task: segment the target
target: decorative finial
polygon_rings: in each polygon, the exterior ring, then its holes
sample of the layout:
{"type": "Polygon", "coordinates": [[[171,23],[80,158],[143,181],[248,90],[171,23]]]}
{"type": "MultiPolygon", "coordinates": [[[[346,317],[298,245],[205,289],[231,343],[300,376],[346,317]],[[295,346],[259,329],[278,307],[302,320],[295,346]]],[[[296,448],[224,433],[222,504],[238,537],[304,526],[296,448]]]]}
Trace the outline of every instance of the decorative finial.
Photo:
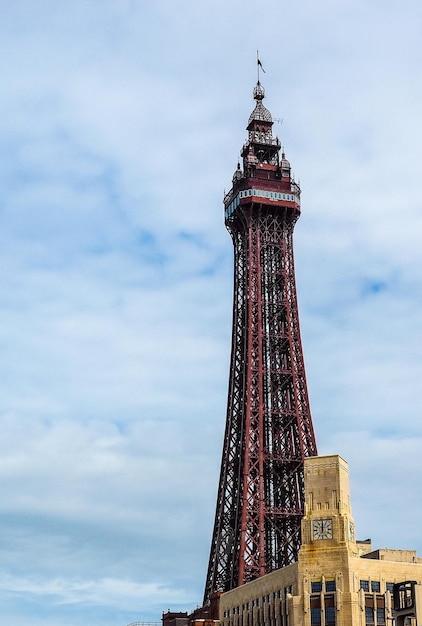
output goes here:
{"type": "Polygon", "coordinates": [[[254,99],[258,101],[262,101],[264,99],[265,95],[265,90],[263,86],[261,85],[259,81],[258,82],[254,89],[253,94],[254,99]]]}
{"type": "Polygon", "coordinates": [[[265,70],[262,65],[261,61],[259,57],[259,52],[257,49],[257,70],[258,78],[256,87],[254,89],[253,95],[254,99],[258,101],[262,101],[265,96],[265,91],[263,87],[260,82],[260,68],[265,74],[265,70]]]}

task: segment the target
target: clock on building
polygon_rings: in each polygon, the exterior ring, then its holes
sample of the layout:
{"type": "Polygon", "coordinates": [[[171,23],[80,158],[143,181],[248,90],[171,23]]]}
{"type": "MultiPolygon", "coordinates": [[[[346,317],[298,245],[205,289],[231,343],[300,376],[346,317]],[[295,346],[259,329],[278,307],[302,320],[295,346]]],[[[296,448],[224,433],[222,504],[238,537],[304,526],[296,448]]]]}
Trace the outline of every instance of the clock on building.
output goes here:
{"type": "Polygon", "coordinates": [[[314,520],[312,524],[312,531],[313,539],[316,540],[332,539],[333,535],[332,519],[321,519],[319,520],[314,520]]]}

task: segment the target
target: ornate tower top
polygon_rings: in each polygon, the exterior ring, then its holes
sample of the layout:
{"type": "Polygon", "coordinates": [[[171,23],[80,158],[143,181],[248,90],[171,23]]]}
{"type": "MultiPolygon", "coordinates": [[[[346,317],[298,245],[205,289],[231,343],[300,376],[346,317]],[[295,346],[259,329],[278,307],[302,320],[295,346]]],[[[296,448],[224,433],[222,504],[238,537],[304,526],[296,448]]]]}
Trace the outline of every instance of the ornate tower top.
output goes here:
{"type": "Polygon", "coordinates": [[[263,104],[263,100],[265,96],[265,91],[259,80],[253,91],[253,96],[256,101],[256,106],[249,118],[247,127],[248,133],[248,140],[243,147],[241,154],[244,160],[244,171],[250,173],[249,166],[253,165],[262,164],[278,165],[279,160],[278,155],[280,148],[280,142],[278,138],[273,138],[272,133],[273,120],[270,111],[263,104]]]}
{"type": "Polygon", "coordinates": [[[292,208],[291,215],[294,222],[300,215],[300,188],[292,176],[290,164],[286,157],[284,149],[280,157],[281,144],[278,137],[274,137],[272,132],[273,120],[270,111],[264,106],[263,101],[266,93],[259,79],[253,91],[253,97],[256,102],[255,107],[249,117],[247,127],[248,137],[241,149],[242,162],[238,163],[232,179],[232,188],[224,198],[226,217],[226,223],[230,221],[235,209],[242,200],[251,196],[271,198],[274,204],[292,208]]]}

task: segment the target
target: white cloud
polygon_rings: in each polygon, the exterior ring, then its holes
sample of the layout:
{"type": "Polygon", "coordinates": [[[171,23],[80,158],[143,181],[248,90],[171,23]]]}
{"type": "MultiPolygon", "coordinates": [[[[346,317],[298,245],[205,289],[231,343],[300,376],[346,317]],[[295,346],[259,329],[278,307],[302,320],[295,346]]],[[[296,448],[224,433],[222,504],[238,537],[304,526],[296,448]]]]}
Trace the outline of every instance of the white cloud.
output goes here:
{"type": "Polygon", "coordinates": [[[152,583],[139,584],[129,580],[114,579],[106,578],[98,580],[70,580],[59,578],[43,581],[19,578],[11,576],[1,576],[0,581],[0,593],[42,597],[51,596],[55,604],[87,604],[118,607],[126,606],[128,610],[137,610],[139,604],[146,601],[156,604],[160,603],[164,604],[169,601],[179,604],[187,601],[186,591],[175,589],[170,585],[152,583]]]}

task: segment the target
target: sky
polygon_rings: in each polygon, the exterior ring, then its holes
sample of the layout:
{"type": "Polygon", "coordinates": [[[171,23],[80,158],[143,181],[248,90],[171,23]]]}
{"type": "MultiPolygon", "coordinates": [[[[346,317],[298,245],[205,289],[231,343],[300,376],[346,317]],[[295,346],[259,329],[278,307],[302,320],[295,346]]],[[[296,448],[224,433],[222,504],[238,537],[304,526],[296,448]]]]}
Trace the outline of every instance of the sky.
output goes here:
{"type": "Polygon", "coordinates": [[[276,120],[274,126],[302,188],[302,215],[295,229],[295,260],[302,338],[312,413],[320,454],[339,454],[349,462],[352,506],[359,539],[371,538],[374,547],[417,549],[422,557],[420,477],[422,346],[422,216],[422,53],[420,0],[296,0],[202,0],[72,0],[2,0],[0,27],[0,321],[0,626],[124,626],[135,621],[159,622],[163,610],[191,610],[201,603],[209,554],[225,419],[231,334],[233,250],[223,219],[223,192],[229,190],[253,105],[257,48],[264,68],[265,104],[276,120]]]}

